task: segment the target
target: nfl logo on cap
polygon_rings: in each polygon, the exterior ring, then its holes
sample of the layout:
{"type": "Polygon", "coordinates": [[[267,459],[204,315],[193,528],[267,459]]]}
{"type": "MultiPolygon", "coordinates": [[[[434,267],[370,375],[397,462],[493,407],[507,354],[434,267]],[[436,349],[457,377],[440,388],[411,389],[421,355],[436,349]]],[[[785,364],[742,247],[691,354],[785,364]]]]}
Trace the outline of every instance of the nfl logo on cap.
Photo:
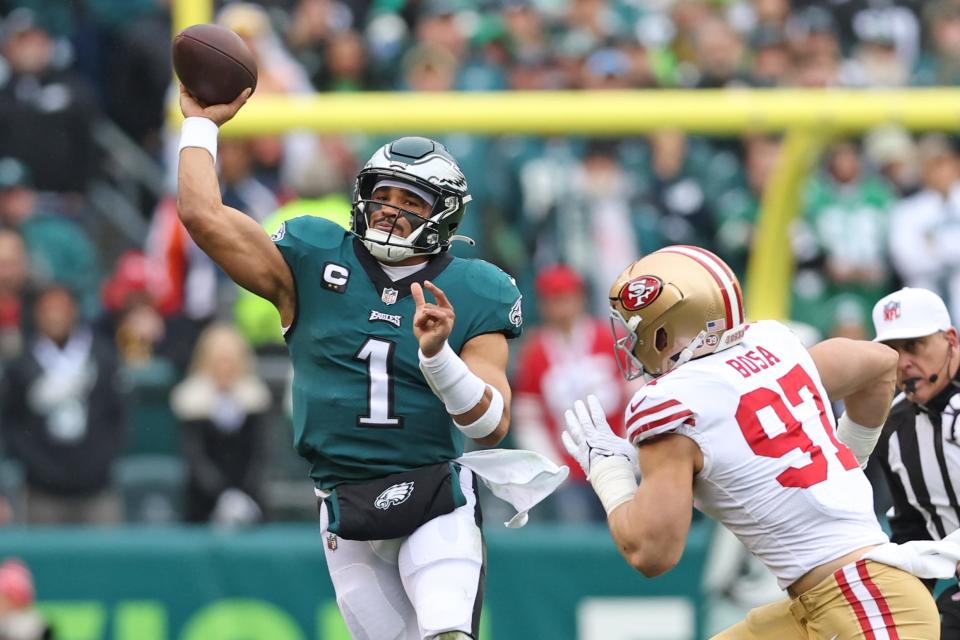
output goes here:
{"type": "Polygon", "coordinates": [[[398,295],[398,290],[391,288],[384,288],[382,292],[381,298],[384,303],[388,305],[392,305],[397,301],[398,295]]]}
{"type": "Polygon", "coordinates": [[[883,319],[888,322],[900,318],[901,313],[900,310],[900,301],[889,301],[883,308],[883,319]]]}
{"type": "Polygon", "coordinates": [[[873,309],[873,322],[876,335],[875,341],[883,341],[921,338],[949,329],[952,325],[946,306],[941,298],[934,292],[925,289],[907,287],[888,295],[877,302],[873,309]]]}

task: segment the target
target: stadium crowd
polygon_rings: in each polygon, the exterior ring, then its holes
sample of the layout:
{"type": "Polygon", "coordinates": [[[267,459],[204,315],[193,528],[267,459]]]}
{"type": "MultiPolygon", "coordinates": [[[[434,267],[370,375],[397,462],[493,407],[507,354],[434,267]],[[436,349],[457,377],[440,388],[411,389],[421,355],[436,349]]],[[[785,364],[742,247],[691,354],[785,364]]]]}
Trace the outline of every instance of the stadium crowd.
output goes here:
{"type": "MultiPolygon", "coordinates": [[[[233,523],[316,515],[304,468],[292,455],[285,421],[288,374],[278,317],[269,304],[239,291],[188,238],[175,211],[175,136],[163,129],[171,82],[168,0],[0,0],[0,341],[3,522],[209,521],[233,523]]],[[[830,3],[780,0],[266,0],[260,3],[216,2],[217,21],[241,35],[257,57],[259,93],[765,87],[896,87],[952,85],[960,80],[960,1],[854,0],[830,3]]],[[[711,139],[666,129],[649,136],[607,139],[449,134],[441,137],[466,174],[474,200],[459,232],[477,239],[475,248],[457,244],[456,254],[487,259],[514,275],[527,298],[528,323],[545,322],[512,358],[521,403],[513,424],[514,440],[559,456],[551,403],[537,382],[555,364],[551,385],[571,377],[569,365],[533,352],[552,340],[572,344],[590,324],[588,315],[606,316],[608,285],[627,263],[666,244],[696,244],[716,252],[743,277],[764,192],[782,144],[773,134],[711,139]],[[561,295],[573,296],[564,311],[555,305],[561,295]]],[[[890,125],[856,139],[832,140],[809,179],[791,237],[797,267],[793,287],[793,318],[813,336],[873,337],[869,311],[876,300],[903,284],[937,290],[960,318],[960,161],[954,139],[938,134],[916,136],[890,125]]],[[[221,141],[218,165],[224,202],[255,217],[268,231],[304,212],[348,224],[353,174],[384,138],[352,132],[333,137],[298,133],[221,141]]],[[[625,401],[618,391],[607,411],[625,401]]]]}

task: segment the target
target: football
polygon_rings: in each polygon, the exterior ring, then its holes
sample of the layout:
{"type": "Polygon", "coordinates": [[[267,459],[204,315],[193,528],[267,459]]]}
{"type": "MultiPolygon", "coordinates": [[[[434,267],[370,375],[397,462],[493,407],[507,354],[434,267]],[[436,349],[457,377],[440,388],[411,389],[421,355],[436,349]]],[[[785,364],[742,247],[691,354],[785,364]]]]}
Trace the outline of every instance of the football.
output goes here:
{"type": "Polygon", "coordinates": [[[172,47],[173,66],[177,76],[186,88],[203,106],[230,103],[246,88],[255,89],[257,82],[257,67],[252,53],[240,37],[229,29],[213,24],[197,24],[184,29],[174,39],[172,47]]]}

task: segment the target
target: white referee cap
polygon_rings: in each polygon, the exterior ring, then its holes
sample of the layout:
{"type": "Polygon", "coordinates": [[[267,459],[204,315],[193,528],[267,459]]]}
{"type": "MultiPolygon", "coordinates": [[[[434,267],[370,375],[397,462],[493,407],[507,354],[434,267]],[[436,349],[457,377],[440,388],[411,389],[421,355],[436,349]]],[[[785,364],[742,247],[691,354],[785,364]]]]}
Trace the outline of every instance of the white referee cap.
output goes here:
{"type": "Polygon", "coordinates": [[[873,341],[883,342],[891,340],[923,337],[948,329],[952,326],[951,320],[945,304],[941,298],[933,292],[925,289],[906,287],[884,297],[875,304],[872,315],[876,336],[873,341]]]}

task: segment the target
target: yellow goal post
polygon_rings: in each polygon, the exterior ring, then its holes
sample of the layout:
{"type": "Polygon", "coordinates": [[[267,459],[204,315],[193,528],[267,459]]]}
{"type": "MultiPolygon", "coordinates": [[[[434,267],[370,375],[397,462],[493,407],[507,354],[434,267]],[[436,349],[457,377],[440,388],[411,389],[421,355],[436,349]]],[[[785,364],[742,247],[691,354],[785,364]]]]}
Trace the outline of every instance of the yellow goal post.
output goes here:
{"type": "MultiPolygon", "coordinates": [[[[679,129],[688,133],[719,136],[752,133],[784,133],[784,140],[778,162],[765,193],[746,276],[747,316],[752,319],[789,317],[791,280],[794,268],[788,234],[790,223],[799,211],[800,190],[828,136],[857,134],[883,124],[896,124],[912,131],[955,131],[960,129],[960,88],[836,90],[762,89],[600,91],[387,93],[375,92],[289,96],[256,94],[231,123],[224,127],[224,135],[241,136],[282,133],[296,128],[325,133],[367,132],[429,135],[443,133],[619,136],[647,134],[661,129],[679,129]]],[[[173,34],[193,24],[212,21],[211,0],[173,0],[173,34]]],[[[170,103],[168,111],[170,126],[177,126],[181,118],[176,102],[170,103]]]]}

